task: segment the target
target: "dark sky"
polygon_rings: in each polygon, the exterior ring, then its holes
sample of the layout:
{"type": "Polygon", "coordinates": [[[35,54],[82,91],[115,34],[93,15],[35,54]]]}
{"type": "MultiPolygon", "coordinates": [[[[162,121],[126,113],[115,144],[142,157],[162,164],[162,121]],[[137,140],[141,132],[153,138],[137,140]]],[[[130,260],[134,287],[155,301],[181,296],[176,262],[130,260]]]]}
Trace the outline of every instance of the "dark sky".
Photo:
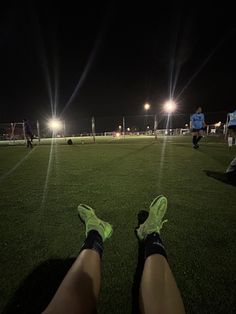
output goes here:
{"type": "Polygon", "coordinates": [[[215,2],[193,6],[189,4],[160,4],[148,1],[136,2],[108,1],[88,1],[83,5],[78,1],[76,5],[64,0],[63,4],[39,1],[10,2],[1,10],[0,17],[0,122],[20,121],[24,116],[33,119],[41,119],[51,115],[51,104],[57,103],[57,113],[68,119],[74,119],[78,116],[97,116],[134,115],[143,114],[143,105],[146,101],[150,102],[153,111],[160,110],[162,104],[169,97],[171,89],[175,99],[178,95],[179,112],[193,112],[196,105],[202,105],[205,111],[226,111],[235,109],[236,103],[235,83],[236,67],[236,34],[234,9],[221,3],[218,7],[215,2]],[[71,97],[77,85],[77,92],[71,97]]]}

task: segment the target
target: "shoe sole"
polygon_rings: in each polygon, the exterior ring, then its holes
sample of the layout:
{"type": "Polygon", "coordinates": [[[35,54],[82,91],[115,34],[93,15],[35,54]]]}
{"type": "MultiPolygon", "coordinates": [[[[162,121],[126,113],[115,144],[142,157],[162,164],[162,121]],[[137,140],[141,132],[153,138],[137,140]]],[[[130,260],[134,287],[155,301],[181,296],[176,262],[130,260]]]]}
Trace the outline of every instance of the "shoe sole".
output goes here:
{"type": "Polygon", "coordinates": [[[158,216],[161,215],[160,219],[161,218],[162,220],[166,213],[168,203],[167,199],[164,195],[160,195],[154,199],[151,204],[149,208],[149,212],[153,212],[154,214],[158,216]]]}
{"type": "Polygon", "coordinates": [[[157,206],[158,207],[161,205],[156,205],[160,200],[164,199],[166,203],[166,208],[167,206],[167,199],[164,195],[160,195],[156,197],[152,202],[149,207],[150,210],[152,210],[152,208],[157,206]]]}
{"type": "MultiPolygon", "coordinates": [[[[162,215],[161,219],[163,219],[167,209],[167,198],[163,195],[159,195],[153,200],[149,208],[149,213],[152,212],[156,212],[154,213],[158,215],[161,211],[162,215]],[[163,204],[160,203],[164,200],[164,204],[163,204]],[[163,211],[162,207],[164,205],[164,209],[163,211]]],[[[142,239],[143,237],[142,232],[141,234],[139,233],[140,227],[144,225],[147,222],[145,221],[144,223],[140,225],[138,229],[137,228],[136,233],[139,239],[142,239]]]]}

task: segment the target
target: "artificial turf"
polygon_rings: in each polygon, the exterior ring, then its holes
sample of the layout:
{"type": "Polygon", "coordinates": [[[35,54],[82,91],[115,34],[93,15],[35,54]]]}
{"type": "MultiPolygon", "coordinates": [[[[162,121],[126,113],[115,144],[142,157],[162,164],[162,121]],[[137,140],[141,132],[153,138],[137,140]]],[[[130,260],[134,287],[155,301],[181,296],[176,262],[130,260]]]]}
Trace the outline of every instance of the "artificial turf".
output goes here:
{"type": "Polygon", "coordinates": [[[112,223],[114,230],[112,238],[106,242],[102,265],[102,287],[97,313],[136,313],[136,288],[137,283],[138,243],[134,231],[138,223],[138,212],[147,208],[152,199],[159,194],[167,195],[169,203],[167,215],[168,223],[163,226],[162,235],[168,254],[168,259],[177,282],[182,294],[187,313],[236,313],[235,295],[236,287],[235,271],[236,259],[236,187],[224,183],[206,175],[205,170],[223,172],[236,153],[236,146],[230,152],[222,139],[214,138],[203,139],[199,150],[192,150],[190,136],[160,138],[156,141],[150,138],[131,139],[99,140],[97,144],[81,144],[81,140],[75,141],[75,145],[62,145],[56,142],[52,145],[40,145],[30,151],[22,146],[0,146],[0,233],[1,237],[0,268],[0,310],[4,313],[40,313],[44,308],[79,251],[84,239],[85,228],[78,218],[76,208],[79,203],[86,203],[93,207],[101,218],[112,223]]]}

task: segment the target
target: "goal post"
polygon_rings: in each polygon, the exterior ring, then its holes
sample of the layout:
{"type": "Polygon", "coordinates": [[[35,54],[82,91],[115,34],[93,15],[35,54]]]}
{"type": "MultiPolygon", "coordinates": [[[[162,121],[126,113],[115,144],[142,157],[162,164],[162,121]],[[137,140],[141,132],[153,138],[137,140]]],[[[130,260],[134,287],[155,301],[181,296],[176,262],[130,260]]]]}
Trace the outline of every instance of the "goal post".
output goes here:
{"type": "Polygon", "coordinates": [[[40,133],[40,127],[38,119],[36,125],[37,123],[37,131],[38,141],[39,145],[41,140],[40,133]]]}
{"type": "MultiPolygon", "coordinates": [[[[21,145],[26,144],[26,135],[24,122],[17,122],[1,123],[0,121],[0,144],[6,145],[21,145]]],[[[40,131],[40,125],[38,120],[37,122],[31,124],[32,128],[32,132],[35,140],[38,139],[38,143],[40,143],[41,138],[40,131]]]]}
{"type": "Polygon", "coordinates": [[[25,139],[24,132],[24,126],[22,122],[11,122],[9,123],[0,123],[0,141],[7,141],[12,144],[13,143],[14,143],[18,140],[23,140],[25,139]]]}

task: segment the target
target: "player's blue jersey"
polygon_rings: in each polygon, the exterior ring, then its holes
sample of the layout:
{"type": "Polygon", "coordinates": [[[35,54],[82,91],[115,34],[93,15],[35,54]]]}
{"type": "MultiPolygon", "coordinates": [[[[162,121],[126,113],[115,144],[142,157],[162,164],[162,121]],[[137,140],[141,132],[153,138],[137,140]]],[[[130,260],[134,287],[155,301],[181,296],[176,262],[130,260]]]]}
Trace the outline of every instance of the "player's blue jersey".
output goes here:
{"type": "Polygon", "coordinates": [[[229,118],[228,126],[236,126],[236,110],[233,112],[228,114],[229,118]]]}
{"type": "Polygon", "coordinates": [[[204,119],[204,114],[202,113],[196,113],[191,116],[192,128],[195,129],[201,129],[205,126],[204,123],[205,117],[204,119]]]}

